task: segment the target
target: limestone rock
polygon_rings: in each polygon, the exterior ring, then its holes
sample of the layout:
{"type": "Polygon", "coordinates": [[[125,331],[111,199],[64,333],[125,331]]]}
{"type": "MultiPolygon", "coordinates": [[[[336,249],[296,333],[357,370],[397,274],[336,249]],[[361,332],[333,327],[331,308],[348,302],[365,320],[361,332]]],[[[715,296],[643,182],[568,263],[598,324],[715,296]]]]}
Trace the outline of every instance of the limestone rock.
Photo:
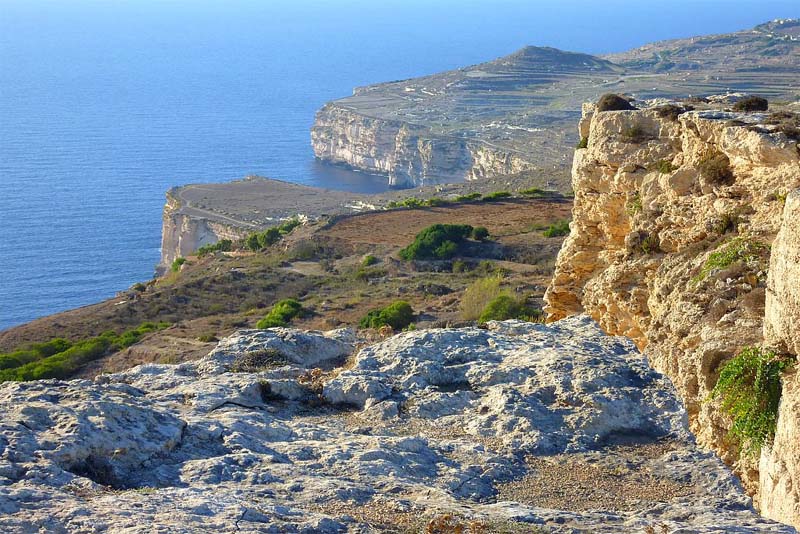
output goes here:
{"type": "MultiPolygon", "coordinates": [[[[572,174],[575,199],[571,232],[558,256],[555,275],[544,299],[551,321],[586,312],[608,333],[632,337],[656,369],[670,377],[687,407],[690,426],[700,443],[717,451],[742,477],[749,491],[764,502],[771,497],[759,493],[758,461],[739,457],[727,436],[730,422],[714,402],[705,402],[723,364],[743,347],[762,343],[766,295],[768,334],[788,344],[797,294],[796,249],[793,263],[773,254],[770,288],[765,287],[769,250],[783,219],[784,229],[774,248],[778,251],[797,238],[797,213],[788,223],[780,197],[800,185],[800,154],[797,143],[763,125],[766,114],[731,113],[714,109],[681,113],[676,119],[661,117],[656,107],[644,105],[639,110],[595,113],[588,107],[579,130],[589,131],[588,148],[576,150],[572,174]],[[746,239],[758,253],[720,268],[707,263],[713,254],[724,250],[736,238],[746,239]],[[771,312],[773,299],[789,309],[771,312]]],[[[793,213],[797,196],[790,196],[786,213],[793,213]]]]}
{"type": "Polygon", "coordinates": [[[471,522],[486,529],[525,532],[540,526],[552,532],[643,532],[658,528],[684,532],[792,533],[793,529],[759,518],[731,472],[713,455],[698,449],[687,429],[686,414],[669,381],[654,370],[627,339],[607,337],[588,317],[576,317],[548,326],[514,321],[489,324],[489,330],[470,328],[408,332],[360,350],[351,367],[333,369],[322,391],[333,401],[335,390],[358,407],[328,404],[308,381],[311,366],[333,362],[353,345],[349,332],[314,333],[287,329],[237,332],[203,359],[178,365],[146,365],[95,380],[55,381],[0,385],[0,531],[5,533],[54,532],[60,533],[243,532],[368,533],[396,526],[423,532],[430,521],[471,522]],[[236,359],[265,347],[278,348],[287,361],[255,371],[234,372],[236,359]]]}

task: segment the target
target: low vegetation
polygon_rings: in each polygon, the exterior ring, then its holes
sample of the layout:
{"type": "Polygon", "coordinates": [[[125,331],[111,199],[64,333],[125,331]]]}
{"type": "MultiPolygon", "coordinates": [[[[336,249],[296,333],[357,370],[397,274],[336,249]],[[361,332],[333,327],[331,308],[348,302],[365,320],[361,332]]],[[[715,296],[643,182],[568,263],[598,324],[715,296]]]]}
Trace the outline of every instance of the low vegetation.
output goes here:
{"type": "Polygon", "coordinates": [[[731,417],[733,422],[730,433],[740,444],[744,453],[754,455],[758,453],[763,446],[771,444],[776,429],[779,405],[782,391],[781,376],[788,369],[794,365],[794,360],[779,356],[773,351],[758,347],[747,347],[722,367],[718,380],[711,394],[711,399],[720,399],[723,410],[731,417]]]}
{"type": "Polygon", "coordinates": [[[696,283],[705,280],[712,272],[724,269],[738,262],[748,264],[762,260],[763,256],[769,249],[769,245],[744,237],[737,237],[724,244],[716,251],[710,254],[708,258],[700,270],[697,276],[693,279],[696,283]]]}
{"type": "Polygon", "coordinates": [[[669,174],[675,171],[678,167],[674,166],[670,160],[662,159],[648,167],[648,170],[653,171],[657,171],[662,174],[669,174]]]}
{"type": "Polygon", "coordinates": [[[587,136],[583,136],[579,141],[576,146],[577,149],[583,149],[588,148],[588,138],[587,136]]]}
{"type": "Polygon", "coordinates": [[[362,328],[374,328],[378,329],[382,327],[388,326],[397,331],[405,329],[412,324],[414,317],[414,312],[410,304],[405,301],[396,301],[391,304],[383,308],[370,311],[366,316],[362,318],[359,324],[362,328]]]}
{"type": "Polygon", "coordinates": [[[765,122],[766,124],[774,126],[774,131],[782,133],[791,139],[800,140],[800,114],[784,111],[770,113],[765,122]]]}
{"type": "Polygon", "coordinates": [[[515,298],[507,293],[501,293],[493,299],[489,301],[482,311],[477,321],[482,324],[492,320],[501,321],[511,319],[517,319],[532,322],[539,321],[542,316],[541,310],[529,306],[524,300],[515,298]]]}
{"type": "Polygon", "coordinates": [[[469,225],[445,224],[435,224],[418,233],[413,243],[398,252],[401,258],[407,260],[449,259],[456,255],[465,240],[473,234],[474,228],[469,225]]]}
{"type": "Polygon", "coordinates": [[[626,203],[626,213],[632,217],[639,213],[641,213],[643,209],[643,206],[640,194],[637,191],[626,203]]]}
{"type": "Polygon", "coordinates": [[[262,329],[277,327],[286,327],[295,318],[304,314],[304,310],[300,302],[295,299],[284,299],[276,303],[272,308],[269,313],[256,324],[257,328],[262,329]]]}
{"type": "Polygon", "coordinates": [[[633,125],[623,129],[620,134],[622,139],[624,142],[636,144],[637,143],[641,143],[647,140],[651,137],[644,128],[639,125],[633,125]]]}
{"type": "Polygon", "coordinates": [[[570,233],[569,220],[564,220],[556,222],[550,225],[543,231],[542,235],[548,238],[565,236],[570,233]]]}
{"type": "Polygon", "coordinates": [[[499,201],[510,198],[514,195],[507,191],[496,191],[491,193],[484,195],[481,200],[487,202],[499,201]]]}
{"type": "Polygon", "coordinates": [[[257,251],[262,250],[278,242],[286,235],[292,232],[294,229],[302,224],[298,218],[292,218],[280,225],[266,229],[266,230],[248,235],[244,242],[247,248],[253,251],[257,251]]]}
{"type": "Polygon", "coordinates": [[[488,304],[498,297],[501,293],[500,286],[503,277],[496,275],[492,275],[477,280],[467,287],[462,297],[459,308],[462,319],[467,320],[478,320],[481,316],[488,304]]]}
{"type": "Polygon", "coordinates": [[[368,267],[377,264],[379,260],[378,259],[377,257],[371,254],[367,254],[363,259],[361,263],[362,267],[368,267]]]}
{"type": "Polygon", "coordinates": [[[673,121],[677,121],[680,115],[694,109],[692,106],[682,106],[674,104],[665,104],[655,108],[657,115],[661,118],[665,118],[673,121]]]}
{"type": "Polygon", "coordinates": [[[88,363],[128,347],[140,341],[144,335],[167,327],[169,324],[147,322],[134,329],[126,331],[119,335],[111,330],[93,338],[74,342],[59,338],[43,343],[39,343],[5,354],[0,354],[0,381],[24,381],[51,378],[64,379],[72,376],[88,363]]]}
{"type": "Polygon", "coordinates": [[[182,257],[179,257],[175,259],[171,265],[171,271],[174,272],[178,272],[186,261],[186,259],[182,257]]]}
{"type": "Polygon", "coordinates": [[[197,256],[201,257],[212,254],[218,252],[227,252],[233,250],[233,241],[229,239],[224,239],[212,244],[208,244],[201,247],[196,251],[197,256]]]}
{"type": "Polygon", "coordinates": [[[734,103],[733,110],[739,112],[750,112],[767,111],[769,107],[768,99],[756,96],[748,96],[734,103]]]}
{"type": "Polygon", "coordinates": [[[708,152],[698,163],[698,169],[702,178],[713,184],[724,185],[732,183],[734,178],[730,165],[730,160],[726,155],[720,152],[708,152]]]}
{"type": "Polygon", "coordinates": [[[605,94],[601,96],[596,105],[596,111],[601,112],[609,111],[630,110],[636,109],[628,100],[621,96],[616,94],[605,94]]]}

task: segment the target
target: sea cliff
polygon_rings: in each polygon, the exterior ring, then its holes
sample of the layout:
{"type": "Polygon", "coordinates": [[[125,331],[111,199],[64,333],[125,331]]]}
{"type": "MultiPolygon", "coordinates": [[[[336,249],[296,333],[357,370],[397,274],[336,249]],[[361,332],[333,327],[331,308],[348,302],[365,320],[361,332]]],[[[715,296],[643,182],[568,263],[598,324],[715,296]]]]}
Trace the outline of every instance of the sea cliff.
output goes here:
{"type": "Polygon", "coordinates": [[[738,473],[766,516],[800,525],[800,497],[793,482],[800,476],[798,421],[800,414],[795,374],[786,375],[775,442],[762,447],[760,457],[744,453],[730,436],[731,420],[709,396],[725,363],[747,346],[777,346],[779,351],[797,355],[798,305],[796,280],[800,250],[797,241],[798,200],[796,188],[800,187],[800,155],[796,129],[781,127],[776,115],[722,111],[733,103],[724,101],[714,109],[687,111],[679,105],[653,106],[633,111],[597,111],[593,105],[585,105],[579,131],[588,146],[575,151],[572,175],[575,194],[571,232],[558,257],[555,275],[546,295],[546,310],[552,320],[587,312],[609,333],[631,337],[656,368],[670,377],[687,406],[690,426],[700,443],[717,451],[738,473]]]}

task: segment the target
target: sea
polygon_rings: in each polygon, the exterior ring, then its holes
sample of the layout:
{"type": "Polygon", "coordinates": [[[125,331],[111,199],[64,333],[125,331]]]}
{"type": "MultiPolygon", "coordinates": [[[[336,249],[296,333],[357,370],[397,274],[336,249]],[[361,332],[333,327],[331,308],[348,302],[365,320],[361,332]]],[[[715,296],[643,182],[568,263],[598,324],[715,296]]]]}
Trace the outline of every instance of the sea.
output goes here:
{"type": "Polygon", "coordinates": [[[164,193],[170,187],[188,183],[229,181],[253,174],[304,184],[360,192],[384,191],[386,179],[327,166],[314,161],[309,134],[316,110],[329,100],[347,96],[357,86],[424,75],[490,60],[531,44],[598,54],[624,50],[658,40],[745,29],[767,20],[800,16],[798,0],[665,1],[401,0],[0,0],[0,330],[49,314],[103,300],[139,281],[151,279],[158,259],[164,193]]]}

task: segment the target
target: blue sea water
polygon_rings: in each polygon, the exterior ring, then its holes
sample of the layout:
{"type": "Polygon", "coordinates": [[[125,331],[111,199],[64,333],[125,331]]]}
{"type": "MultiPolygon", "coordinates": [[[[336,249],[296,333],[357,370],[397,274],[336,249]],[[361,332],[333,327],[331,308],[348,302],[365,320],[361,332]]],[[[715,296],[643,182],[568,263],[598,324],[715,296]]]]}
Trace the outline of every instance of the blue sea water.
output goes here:
{"type": "Polygon", "coordinates": [[[170,186],[196,182],[221,182],[257,174],[305,184],[359,191],[384,190],[384,180],[317,164],[310,149],[309,130],[316,110],[328,100],[348,95],[354,86],[421,75],[493,59],[529,44],[593,53],[616,52],[656,40],[743,29],[773,18],[800,16],[797,0],[603,2],[512,0],[226,0],[0,0],[0,330],[55,312],[95,302],[150,276],[158,259],[164,193],[170,186]]]}

